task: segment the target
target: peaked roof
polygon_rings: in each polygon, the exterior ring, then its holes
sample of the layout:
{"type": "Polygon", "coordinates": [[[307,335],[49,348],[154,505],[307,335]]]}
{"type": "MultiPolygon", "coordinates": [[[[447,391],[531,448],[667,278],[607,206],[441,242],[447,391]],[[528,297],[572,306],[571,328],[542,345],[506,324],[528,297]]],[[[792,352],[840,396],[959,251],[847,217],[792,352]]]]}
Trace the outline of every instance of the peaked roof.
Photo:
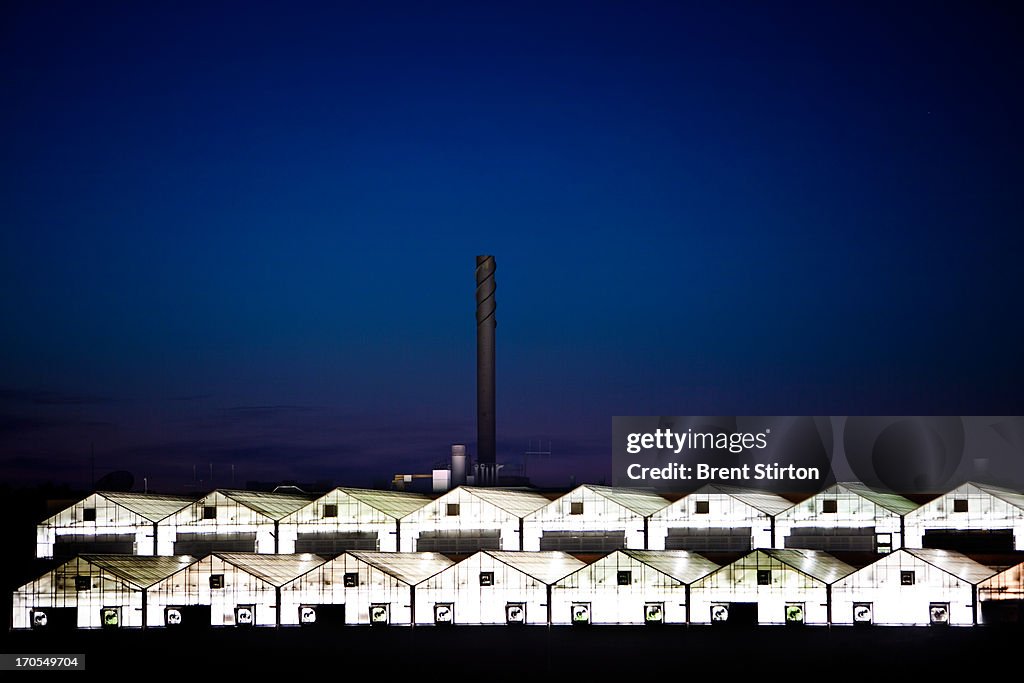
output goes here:
{"type": "Polygon", "coordinates": [[[1024,493],[1023,493],[1006,488],[992,485],[973,482],[966,482],[974,486],[980,490],[1014,506],[1019,508],[1024,509],[1024,493]]]}
{"type": "Polygon", "coordinates": [[[423,507],[431,501],[430,497],[418,493],[355,488],[338,487],[337,490],[391,517],[398,519],[407,515],[423,507]]]}
{"type": "Polygon", "coordinates": [[[409,585],[417,584],[453,565],[452,561],[443,555],[431,552],[418,552],[412,553],[396,552],[348,551],[346,554],[378,569],[409,585]]]}
{"type": "Polygon", "coordinates": [[[586,564],[563,551],[492,551],[486,550],[479,553],[488,555],[501,562],[546,584],[552,584],[582,567],[586,564]]]}
{"type": "Polygon", "coordinates": [[[108,554],[84,554],[78,558],[108,572],[141,589],[147,588],[197,561],[189,555],[180,556],[135,556],[108,554]]]}
{"type": "Polygon", "coordinates": [[[187,497],[133,492],[116,492],[96,491],[97,495],[152,522],[158,522],[193,503],[196,499],[187,497]]]}
{"type": "Polygon", "coordinates": [[[588,484],[583,484],[578,489],[585,488],[639,515],[646,517],[651,515],[669,505],[669,501],[661,496],[652,492],[633,489],[608,487],[588,484]]]}
{"type": "Polygon", "coordinates": [[[516,517],[523,517],[545,506],[551,501],[539,493],[523,490],[483,487],[460,486],[452,491],[462,490],[516,517]]]}
{"type": "Polygon", "coordinates": [[[306,553],[277,555],[253,553],[223,553],[217,552],[212,555],[257,577],[275,586],[279,587],[325,563],[325,559],[317,555],[306,553]]]}
{"type": "Polygon", "coordinates": [[[617,550],[616,553],[622,553],[667,575],[679,581],[684,584],[688,584],[719,569],[719,565],[698,554],[681,550],[662,550],[658,551],[640,550],[617,550]]]}
{"type": "Polygon", "coordinates": [[[824,583],[830,584],[854,572],[855,568],[822,551],[799,549],[759,549],[752,553],[763,553],[803,573],[824,583]]]}
{"type": "Polygon", "coordinates": [[[921,560],[971,584],[976,584],[996,574],[996,571],[971,559],[960,553],[953,551],[934,549],[900,549],[903,551],[921,560]]]}
{"type": "MultiPolygon", "coordinates": [[[[793,506],[792,502],[775,493],[749,488],[736,487],[723,485],[708,484],[688,494],[718,494],[730,496],[757,510],[770,516],[775,515],[793,506]]],[[[685,500],[687,496],[679,500],[685,500]]]]}
{"type": "Polygon", "coordinates": [[[317,498],[315,494],[291,493],[274,493],[257,491],[218,489],[214,493],[219,493],[271,519],[280,520],[289,514],[303,507],[317,498]]]}
{"type": "Polygon", "coordinates": [[[841,482],[827,489],[825,493],[834,488],[841,488],[860,496],[898,515],[904,515],[919,507],[917,504],[898,494],[875,491],[860,482],[841,482]]]}

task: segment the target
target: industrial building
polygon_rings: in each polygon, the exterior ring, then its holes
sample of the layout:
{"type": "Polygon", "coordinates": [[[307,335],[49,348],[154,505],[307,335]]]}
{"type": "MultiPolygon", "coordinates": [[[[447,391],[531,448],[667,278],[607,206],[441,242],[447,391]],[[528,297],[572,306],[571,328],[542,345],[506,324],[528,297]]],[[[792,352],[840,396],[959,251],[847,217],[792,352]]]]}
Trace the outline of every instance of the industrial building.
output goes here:
{"type": "Polygon", "coordinates": [[[1004,552],[1014,550],[1024,550],[1024,494],[1005,488],[973,482],[967,482],[908,513],[905,520],[907,547],[948,549],[961,551],[1004,552]]]}
{"type": "Polygon", "coordinates": [[[351,551],[342,554],[283,585],[281,591],[285,604],[298,604],[298,609],[282,611],[281,624],[296,624],[304,626],[341,624],[360,625],[413,625],[416,605],[415,588],[425,580],[453,565],[451,560],[437,553],[410,553],[351,551]]]}
{"type": "Polygon", "coordinates": [[[718,569],[719,565],[697,554],[679,550],[616,550],[560,579],[552,587],[552,623],[580,625],[599,624],[682,624],[688,622],[688,596],[690,584],[718,569]]]}
{"type": "Polygon", "coordinates": [[[416,587],[416,624],[475,624],[543,625],[551,623],[551,587],[560,579],[583,567],[584,563],[568,554],[556,551],[534,552],[485,550],[477,553],[425,580],[416,587]]]}
{"type": "Polygon", "coordinates": [[[331,557],[347,550],[383,551],[392,552],[399,550],[400,519],[429,503],[432,499],[421,494],[338,487],[279,519],[278,526],[278,553],[309,552],[331,557]]]}
{"type": "Polygon", "coordinates": [[[37,524],[36,558],[70,559],[81,553],[103,554],[108,553],[143,555],[173,555],[173,539],[168,535],[160,536],[159,525],[170,516],[191,504],[193,500],[185,497],[126,492],[97,492],[37,524]]]}
{"type": "Polygon", "coordinates": [[[659,495],[645,491],[585,484],[578,487],[526,516],[523,525],[523,550],[560,550],[568,552],[607,552],[620,548],[647,549],[648,521],[651,516],[668,505],[668,501],[659,495]]]}
{"type": "Polygon", "coordinates": [[[299,492],[279,493],[218,489],[169,516],[160,525],[161,537],[173,540],[173,553],[201,556],[215,551],[273,553],[281,552],[279,523],[284,518],[310,503],[316,496],[299,492]]]}
{"type": "Polygon", "coordinates": [[[829,595],[832,584],[854,571],[853,567],[824,552],[800,549],[758,549],[694,582],[690,587],[690,624],[738,625],[768,624],[783,625],[827,625],[829,621],[829,595]]]}
{"type": "Polygon", "coordinates": [[[854,625],[895,625],[906,626],[947,625],[970,626],[978,623],[978,585],[994,574],[993,570],[959,553],[933,549],[900,549],[841,579],[832,586],[832,623],[854,625]]]}
{"type": "Polygon", "coordinates": [[[917,507],[915,503],[899,495],[874,491],[861,483],[847,482],[833,485],[824,491],[781,512],[775,518],[775,548],[799,548],[815,550],[872,552],[885,554],[903,546],[903,517],[917,507]]]}
{"type": "Polygon", "coordinates": [[[177,627],[206,625],[219,626],[275,626],[291,622],[289,615],[298,614],[301,605],[315,600],[315,595],[308,595],[299,590],[282,591],[282,587],[323,564],[326,560],[314,554],[273,555],[254,553],[212,553],[155,583],[147,590],[149,613],[159,615],[158,621],[151,620],[150,625],[177,627]]]}
{"type": "Polygon", "coordinates": [[[482,550],[521,550],[523,525],[525,517],[549,503],[549,499],[537,493],[523,490],[460,486],[421,507],[401,519],[401,550],[406,552],[427,551],[466,554],[482,550]]]}
{"type": "MultiPolygon", "coordinates": [[[[86,554],[64,563],[14,591],[12,613],[12,628],[58,630],[70,628],[143,628],[154,624],[154,615],[148,600],[148,591],[156,584],[192,565],[196,560],[190,556],[162,557],[107,554],[86,554]]],[[[162,615],[156,619],[156,625],[162,624],[162,615]]]]}
{"type": "Polygon", "coordinates": [[[662,549],[704,551],[747,551],[752,549],[774,547],[775,516],[793,506],[790,501],[776,494],[757,490],[714,485],[706,485],[652,514],[648,524],[648,548],[654,550],[662,549]]]}

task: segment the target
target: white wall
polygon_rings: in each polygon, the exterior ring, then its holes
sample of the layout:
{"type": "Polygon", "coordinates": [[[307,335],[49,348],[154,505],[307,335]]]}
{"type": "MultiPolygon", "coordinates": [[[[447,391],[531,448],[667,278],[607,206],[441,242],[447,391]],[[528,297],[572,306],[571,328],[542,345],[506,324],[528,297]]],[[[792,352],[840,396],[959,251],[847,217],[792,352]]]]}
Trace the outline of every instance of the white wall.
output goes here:
{"type": "Polygon", "coordinates": [[[906,547],[921,548],[925,532],[932,529],[984,530],[1013,529],[1015,550],[1024,550],[1024,511],[970,484],[965,484],[923,505],[906,516],[906,547]],[[954,512],[954,503],[958,498],[967,500],[968,508],[967,512],[954,512]]]}
{"type": "Polygon", "coordinates": [[[832,590],[832,624],[854,624],[854,603],[871,603],[872,623],[883,625],[930,625],[929,604],[934,603],[949,603],[950,624],[955,625],[973,625],[972,585],[905,552],[897,551],[836,582],[832,590]],[[901,571],[914,571],[914,584],[909,586],[901,583],[901,571]]]}
{"type": "Polygon", "coordinates": [[[547,625],[547,588],[545,584],[481,552],[475,554],[420,584],[416,590],[416,624],[434,624],[434,606],[438,603],[454,603],[454,624],[506,624],[506,603],[525,603],[527,624],[547,625]],[[480,586],[480,572],[494,572],[494,586],[480,586]]]}
{"type": "Polygon", "coordinates": [[[592,624],[645,624],[644,608],[646,603],[663,603],[665,623],[686,623],[686,587],[675,579],[623,553],[617,551],[580,569],[552,586],[552,624],[572,624],[571,612],[573,603],[589,603],[592,624]],[[618,574],[621,570],[631,572],[629,586],[618,586],[618,574]]]}
{"type": "Polygon", "coordinates": [[[210,555],[152,586],[148,592],[149,626],[163,626],[164,607],[182,605],[211,605],[211,624],[215,626],[235,626],[235,609],[237,605],[256,604],[256,626],[276,626],[276,610],[277,598],[274,586],[212,555],[210,555]],[[220,589],[210,588],[210,576],[221,573],[224,578],[224,587],[220,589]]]}
{"type": "Polygon", "coordinates": [[[203,536],[217,534],[256,533],[255,552],[275,554],[274,522],[265,516],[241,504],[219,492],[215,491],[169,517],[160,523],[158,531],[161,550],[167,549],[169,554],[173,554],[173,543],[178,540],[192,540],[201,541],[203,536]],[[217,516],[215,520],[203,519],[204,506],[213,506],[217,508],[217,516]]]}
{"type": "Polygon", "coordinates": [[[785,540],[791,533],[793,529],[814,527],[829,528],[865,528],[874,527],[876,534],[891,534],[891,549],[902,547],[901,524],[899,515],[857,494],[834,485],[825,491],[797,504],[776,516],[775,548],[786,548],[785,540]],[[835,513],[823,513],[823,504],[824,500],[835,500],[837,509],[835,513]]]}
{"type": "Polygon", "coordinates": [[[37,525],[36,558],[48,558],[53,556],[54,544],[58,537],[75,535],[90,536],[110,534],[127,535],[134,539],[133,555],[153,555],[153,523],[141,516],[108,500],[99,494],[94,493],[37,525]],[[83,511],[87,508],[95,508],[95,521],[83,521],[83,511]]]}
{"type": "Polygon", "coordinates": [[[120,608],[120,628],[141,628],[143,624],[142,603],[142,592],[119,579],[104,574],[100,568],[77,558],[48,572],[14,592],[12,608],[12,628],[31,628],[31,609],[36,608],[77,608],[77,627],[82,628],[102,628],[101,609],[105,607],[120,608]],[[75,576],[89,577],[89,589],[79,590],[76,586],[75,576]]]}
{"type": "Polygon", "coordinates": [[[771,517],[732,496],[719,493],[703,493],[695,492],[684,497],[651,516],[648,525],[648,550],[664,550],[669,528],[685,528],[700,529],[730,527],[751,527],[751,548],[772,548],[771,517]],[[697,501],[708,503],[709,510],[707,514],[695,512],[697,501]]]}
{"type": "Polygon", "coordinates": [[[401,519],[401,551],[406,552],[416,551],[419,534],[424,531],[445,531],[500,530],[502,550],[520,550],[519,530],[520,522],[519,518],[483,500],[460,488],[457,488],[431,502],[419,510],[401,519]],[[447,514],[447,504],[459,504],[459,515],[451,516],[447,514]]]}
{"type": "Polygon", "coordinates": [[[644,517],[585,487],[581,486],[568,493],[524,518],[523,550],[532,551],[540,550],[542,535],[546,531],[625,531],[625,541],[627,549],[645,549],[644,517]],[[582,514],[571,514],[572,503],[583,503],[582,514]]]}
{"type": "Polygon", "coordinates": [[[332,533],[373,532],[377,534],[379,551],[388,552],[397,551],[397,520],[339,490],[334,490],[282,519],[279,525],[279,552],[283,554],[295,552],[295,542],[299,533],[332,533]],[[325,505],[337,505],[337,517],[324,517],[324,509],[325,505]]]}
{"type": "Polygon", "coordinates": [[[711,624],[711,606],[718,603],[758,603],[758,624],[785,624],[785,608],[788,603],[803,603],[805,624],[828,624],[827,593],[825,584],[794,569],[762,553],[754,552],[693,583],[690,592],[690,624],[711,624]],[[768,570],[772,572],[770,585],[760,586],[757,581],[757,570],[768,570]]]}

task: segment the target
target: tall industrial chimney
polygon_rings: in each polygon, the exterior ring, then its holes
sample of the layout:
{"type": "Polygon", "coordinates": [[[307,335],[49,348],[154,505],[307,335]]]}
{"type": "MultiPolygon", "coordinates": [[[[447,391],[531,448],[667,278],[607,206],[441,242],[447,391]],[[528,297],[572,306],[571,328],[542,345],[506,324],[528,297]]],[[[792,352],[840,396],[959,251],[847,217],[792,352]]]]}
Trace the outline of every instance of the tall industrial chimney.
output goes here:
{"type": "Polygon", "coordinates": [[[490,255],[476,256],[476,310],[477,332],[477,439],[478,485],[493,486],[497,484],[495,406],[495,336],[496,322],[495,281],[494,277],[496,266],[494,257],[490,255]]]}

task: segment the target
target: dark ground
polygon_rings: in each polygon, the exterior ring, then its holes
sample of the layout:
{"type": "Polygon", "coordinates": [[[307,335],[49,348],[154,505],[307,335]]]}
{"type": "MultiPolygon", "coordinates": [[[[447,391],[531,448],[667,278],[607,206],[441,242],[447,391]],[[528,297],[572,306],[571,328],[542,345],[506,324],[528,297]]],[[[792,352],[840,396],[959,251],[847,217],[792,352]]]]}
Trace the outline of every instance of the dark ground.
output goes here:
{"type": "Polygon", "coordinates": [[[212,630],[190,634],[160,630],[108,632],[92,631],[46,636],[31,632],[5,633],[0,641],[0,652],[32,654],[86,654],[86,668],[92,672],[167,675],[215,672],[267,673],[273,670],[303,675],[316,672],[340,674],[374,667],[386,680],[402,675],[478,675],[491,679],[587,675],[601,680],[610,675],[628,676],[632,681],[656,674],[679,676],[701,671],[726,675],[750,672],[777,677],[812,673],[849,674],[859,679],[902,672],[919,676],[936,673],[1014,671],[1024,631],[1018,628],[889,628],[763,627],[721,630],[711,627],[497,627],[428,627],[347,627],[318,631],[303,629],[212,630]]]}

